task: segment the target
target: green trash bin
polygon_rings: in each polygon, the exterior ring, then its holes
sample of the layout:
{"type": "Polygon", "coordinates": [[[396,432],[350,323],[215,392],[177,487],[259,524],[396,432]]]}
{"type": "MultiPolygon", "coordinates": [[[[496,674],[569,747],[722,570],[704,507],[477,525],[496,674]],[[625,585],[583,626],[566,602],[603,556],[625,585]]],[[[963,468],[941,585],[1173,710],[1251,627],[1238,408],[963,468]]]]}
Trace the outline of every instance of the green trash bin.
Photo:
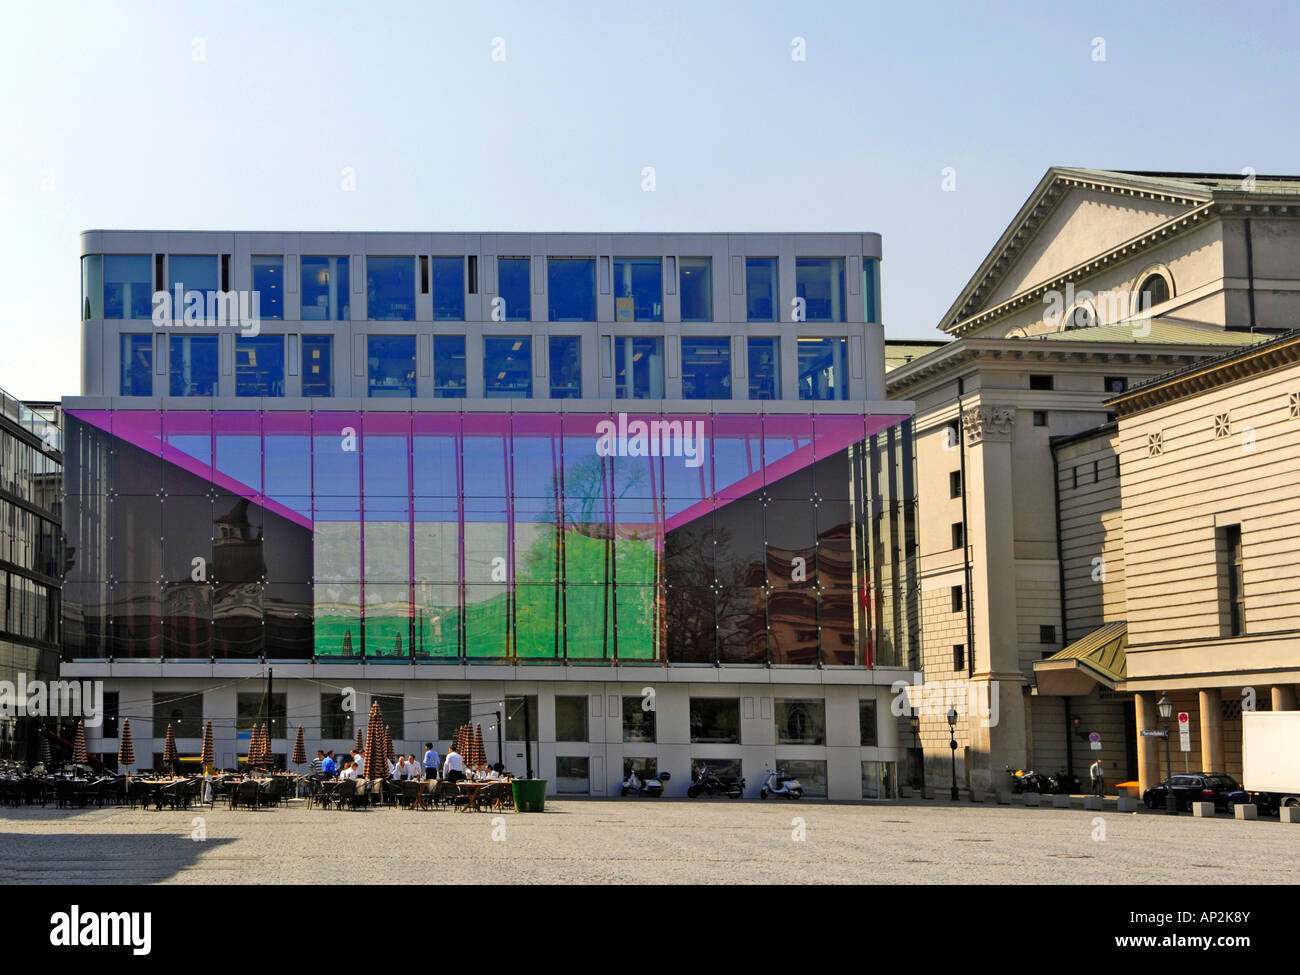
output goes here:
{"type": "Polygon", "coordinates": [[[515,779],[512,783],[513,798],[516,811],[521,812],[543,812],[546,792],[547,780],[531,779],[515,779]]]}

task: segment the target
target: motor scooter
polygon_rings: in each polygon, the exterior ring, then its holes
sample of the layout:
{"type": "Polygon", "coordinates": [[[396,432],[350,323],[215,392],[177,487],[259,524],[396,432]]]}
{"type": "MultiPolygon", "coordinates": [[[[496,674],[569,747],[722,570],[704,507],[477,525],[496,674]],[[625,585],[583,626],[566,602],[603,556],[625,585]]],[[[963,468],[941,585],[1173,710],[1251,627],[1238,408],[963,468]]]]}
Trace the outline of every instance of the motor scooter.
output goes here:
{"type": "Polygon", "coordinates": [[[773,769],[767,769],[767,776],[760,790],[760,798],[765,799],[771,796],[784,796],[796,800],[801,798],[803,794],[803,788],[798,779],[773,769]]]}
{"type": "Polygon", "coordinates": [[[622,783],[621,796],[636,795],[645,795],[651,797],[660,797],[664,791],[664,785],[671,777],[670,772],[662,772],[655,776],[642,777],[634,767],[622,783]]]}

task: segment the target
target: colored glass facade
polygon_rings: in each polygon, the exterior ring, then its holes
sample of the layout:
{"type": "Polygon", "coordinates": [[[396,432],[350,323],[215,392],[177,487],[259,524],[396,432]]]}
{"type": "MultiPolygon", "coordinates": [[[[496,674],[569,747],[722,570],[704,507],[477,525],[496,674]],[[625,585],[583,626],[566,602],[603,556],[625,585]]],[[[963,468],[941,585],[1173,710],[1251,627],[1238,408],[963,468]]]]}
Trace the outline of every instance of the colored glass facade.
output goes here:
{"type": "Polygon", "coordinates": [[[64,658],[246,659],[584,662],[914,667],[919,657],[913,463],[909,420],[893,415],[540,412],[69,410],[66,430],[64,658]]]}

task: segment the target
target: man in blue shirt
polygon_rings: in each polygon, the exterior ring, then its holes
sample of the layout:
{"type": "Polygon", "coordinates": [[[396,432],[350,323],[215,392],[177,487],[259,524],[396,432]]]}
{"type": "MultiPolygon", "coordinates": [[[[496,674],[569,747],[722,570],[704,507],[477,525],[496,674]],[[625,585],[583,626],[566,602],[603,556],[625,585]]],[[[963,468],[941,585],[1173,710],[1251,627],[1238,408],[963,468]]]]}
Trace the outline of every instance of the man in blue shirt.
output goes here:
{"type": "Polygon", "coordinates": [[[424,755],[425,774],[426,780],[431,781],[437,779],[438,775],[440,757],[432,743],[426,743],[426,751],[424,755]]]}
{"type": "Polygon", "coordinates": [[[322,762],[322,772],[331,778],[335,777],[337,773],[337,766],[334,757],[334,753],[331,749],[322,762]]]}

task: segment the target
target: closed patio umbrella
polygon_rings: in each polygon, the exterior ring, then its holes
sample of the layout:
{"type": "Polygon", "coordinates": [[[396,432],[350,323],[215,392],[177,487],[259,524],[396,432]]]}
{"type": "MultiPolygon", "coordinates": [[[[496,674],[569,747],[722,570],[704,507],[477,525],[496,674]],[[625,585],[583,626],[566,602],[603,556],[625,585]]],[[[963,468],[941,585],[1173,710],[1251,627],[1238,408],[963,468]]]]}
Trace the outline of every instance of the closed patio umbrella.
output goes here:
{"type": "MultiPolygon", "coordinates": [[[[122,731],[120,737],[118,758],[119,767],[128,771],[135,762],[132,736],[129,719],[124,719],[122,731]]],[[[48,745],[44,745],[47,751],[48,745]]]]}
{"type": "Polygon", "coordinates": [[[358,751],[362,750],[365,746],[364,735],[364,730],[359,724],[356,729],[356,735],[354,745],[354,749],[358,751]]]}
{"type": "Polygon", "coordinates": [[[39,749],[39,758],[42,765],[46,766],[47,770],[50,765],[52,760],[48,737],[44,733],[43,727],[40,734],[39,749]]]}
{"type": "Polygon", "coordinates": [[[73,754],[73,763],[79,765],[85,765],[89,763],[86,745],[84,726],[84,722],[79,720],[77,725],[74,743],[73,754]]]}
{"type": "Polygon", "coordinates": [[[477,766],[487,766],[486,754],[481,724],[476,726],[473,748],[475,753],[474,764],[477,766]]]}
{"type": "Polygon", "coordinates": [[[395,762],[396,758],[390,725],[385,724],[385,749],[387,761],[395,762]]]}
{"type": "Polygon", "coordinates": [[[365,747],[366,760],[365,765],[366,778],[374,780],[385,778],[387,771],[384,756],[386,751],[382,713],[378,701],[373,701],[369,716],[365,747]]]}
{"type": "Polygon", "coordinates": [[[201,764],[205,772],[215,763],[215,755],[214,734],[212,721],[210,719],[206,724],[201,753],[201,764]]]}
{"type": "Polygon", "coordinates": [[[300,724],[297,729],[296,738],[293,750],[292,761],[295,766],[299,766],[307,761],[307,755],[305,746],[304,727],[300,724]]]}
{"type": "Polygon", "coordinates": [[[163,759],[164,764],[172,766],[174,773],[174,767],[178,757],[176,742],[172,725],[169,723],[166,730],[164,746],[163,759]]]}

